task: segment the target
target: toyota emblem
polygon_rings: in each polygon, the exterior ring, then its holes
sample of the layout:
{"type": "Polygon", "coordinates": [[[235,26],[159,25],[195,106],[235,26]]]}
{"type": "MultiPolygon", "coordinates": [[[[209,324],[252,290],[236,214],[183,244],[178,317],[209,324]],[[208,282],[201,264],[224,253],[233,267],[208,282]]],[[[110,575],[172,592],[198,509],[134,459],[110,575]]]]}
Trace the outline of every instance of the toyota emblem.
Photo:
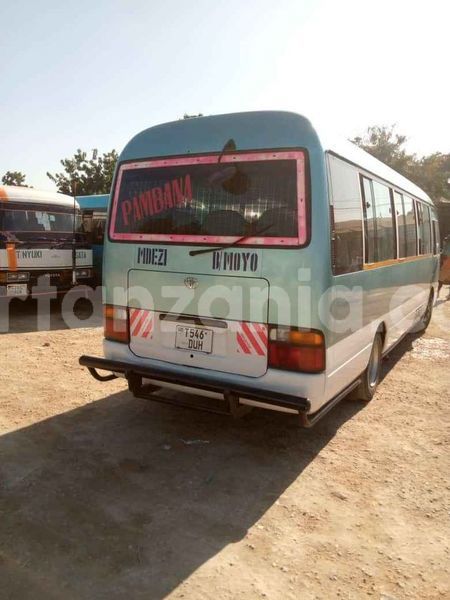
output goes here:
{"type": "Polygon", "coordinates": [[[199,280],[194,277],[186,277],[184,280],[184,282],[185,286],[189,289],[195,289],[197,288],[199,283],[198,281],[199,280]]]}

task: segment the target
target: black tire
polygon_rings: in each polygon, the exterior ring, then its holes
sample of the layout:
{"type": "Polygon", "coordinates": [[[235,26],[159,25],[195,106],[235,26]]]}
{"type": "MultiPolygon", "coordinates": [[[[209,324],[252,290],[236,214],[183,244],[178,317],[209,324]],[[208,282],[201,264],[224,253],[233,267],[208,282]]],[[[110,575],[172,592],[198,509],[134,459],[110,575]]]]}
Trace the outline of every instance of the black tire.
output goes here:
{"type": "Polygon", "coordinates": [[[428,301],[426,309],[423,315],[417,324],[412,328],[411,333],[420,333],[424,332],[427,328],[431,320],[433,311],[434,297],[433,290],[431,290],[428,301]]]}
{"type": "Polygon", "coordinates": [[[368,365],[361,377],[361,382],[351,396],[355,399],[367,402],[371,400],[375,394],[380,379],[381,373],[382,357],[383,339],[381,333],[377,332],[374,339],[368,365]]]}

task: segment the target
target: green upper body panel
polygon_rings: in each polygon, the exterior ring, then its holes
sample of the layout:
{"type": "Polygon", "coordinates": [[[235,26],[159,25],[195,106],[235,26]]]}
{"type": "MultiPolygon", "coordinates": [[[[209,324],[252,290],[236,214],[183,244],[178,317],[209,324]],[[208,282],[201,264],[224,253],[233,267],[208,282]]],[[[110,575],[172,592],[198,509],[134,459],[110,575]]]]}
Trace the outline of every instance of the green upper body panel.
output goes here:
{"type": "Polygon", "coordinates": [[[318,136],[311,124],[306,118],[294,113],[273,111],[262,111],[260,112],[248,112],[186,119],[158,125],[145,130],[138,134],[126,145],[119,158],[119,162],[157,157],[220,152],[228,140],[234,139],[237,151],[307,147],[310,152],[316,151],[322,152],[318,136]]]}

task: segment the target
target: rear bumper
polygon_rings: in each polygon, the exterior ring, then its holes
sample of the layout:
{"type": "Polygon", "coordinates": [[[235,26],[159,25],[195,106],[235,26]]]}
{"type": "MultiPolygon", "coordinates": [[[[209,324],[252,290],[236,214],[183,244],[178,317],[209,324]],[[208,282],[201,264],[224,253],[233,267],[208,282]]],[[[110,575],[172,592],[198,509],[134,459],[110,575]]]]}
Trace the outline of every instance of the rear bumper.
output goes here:
{"type": "Polygon", "coordinates": [[[258,387],[258,381],[243,383],[215,381],[199,372],[192,373],[174,372],[154,366],[142,365],[135,363],[89,356],[80,356],[79,363],[88,368],[93,376],[98,378],[97,369],[123,374],[128,381],[129,389],[137,396],[147,397],[149,395],[143,384],[143,380],[151,380],[153,384],[163,387],[171,384],[184,386],[193,390],[200,390],[222,395],[224,399],[229,402],[243,398],[270,405],[275,408],[290,409],[296,412],[306,414],[311,410],[310,401],[306,398],[269,390],[258,387]]]}

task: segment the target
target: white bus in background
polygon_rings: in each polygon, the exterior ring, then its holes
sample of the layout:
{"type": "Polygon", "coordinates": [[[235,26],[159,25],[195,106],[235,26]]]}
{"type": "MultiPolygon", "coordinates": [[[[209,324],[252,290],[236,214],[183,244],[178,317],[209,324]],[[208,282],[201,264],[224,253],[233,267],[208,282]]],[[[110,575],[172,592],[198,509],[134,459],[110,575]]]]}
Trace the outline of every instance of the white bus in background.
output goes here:
{"type": "Polygon", "coordinates": [[[78,204],[72,197],[57,193],[16,186],[0,186],[0,297],[27,297],[34,291],[38,293],[55,292],[64,293],[76,284],[90,283],[93,274],[92,267],[92,251],[81,229],[81,216],[78,204]],[[73,254],[75,249],[75,261],[73,254]]]}

